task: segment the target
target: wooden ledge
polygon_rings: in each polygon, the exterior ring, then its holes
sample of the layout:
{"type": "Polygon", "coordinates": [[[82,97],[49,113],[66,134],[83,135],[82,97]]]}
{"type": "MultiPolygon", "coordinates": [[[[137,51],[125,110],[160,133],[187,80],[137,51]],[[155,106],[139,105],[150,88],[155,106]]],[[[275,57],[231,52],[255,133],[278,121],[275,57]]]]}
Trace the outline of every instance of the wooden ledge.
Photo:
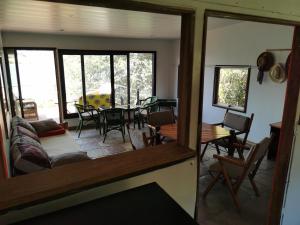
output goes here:
{"type": "Polygon", "coordinates": [[[10,178],[0,183],[0,212],[4,213],[8,210],[15,208],[21,208],[78,192],[87,189],[144,173],[175,164],[195,156],[196,152],[180,146],[176,143],[157,146],[132,152],[127,152],[120,154],[88,161],[80,162],[58,167],[50,170],[38,172],[22,176],[10,178]]]}

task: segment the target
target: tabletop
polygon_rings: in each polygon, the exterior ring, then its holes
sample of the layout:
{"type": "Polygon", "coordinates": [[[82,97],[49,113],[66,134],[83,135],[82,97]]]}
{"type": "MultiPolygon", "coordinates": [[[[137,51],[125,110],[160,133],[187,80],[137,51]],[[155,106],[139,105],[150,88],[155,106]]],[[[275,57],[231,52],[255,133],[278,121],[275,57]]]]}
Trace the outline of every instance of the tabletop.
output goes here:
{"type": "MultiPolygon", "coordinates": [[[[219,126],[214,125],[205,123],[202,123],[201,142],[201,144],[204,144],[209,142],[227,137],[231,136],[230,135],[230,131],[226,129],[219,126]]],[[[168,124],[160,127],[160,133],[162,136],[166,136],[171,138],[175,140],[177,139],[177,124],[168,124]]]]}
{"type": "Polygon", "coordinates": [[[92,201],[44,215],[14,224],[17,225],[40,225],[44,224],[59,225],[64,225],[68,224],[77,225],[97,225],[101,224],[118,225],[124,224],[137,225],[198,225],[188,213],[187,213],[156,183],[152,183],[124,191],[105,197],[92,201]]]}

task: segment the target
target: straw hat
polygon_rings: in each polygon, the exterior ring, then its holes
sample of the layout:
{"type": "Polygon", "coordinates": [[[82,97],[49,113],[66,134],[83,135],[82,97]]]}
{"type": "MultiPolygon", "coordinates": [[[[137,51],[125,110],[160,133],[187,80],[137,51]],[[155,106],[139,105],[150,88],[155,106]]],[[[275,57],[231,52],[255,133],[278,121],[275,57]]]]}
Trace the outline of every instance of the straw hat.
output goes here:
{"type": "Polygon", "coordinates": [[[276,63],[270,70],[269,75],[272,81],[277,82],[275,83],[280,83],[284,82],[287,78],[283,64],[279,63],[276,63]]]}

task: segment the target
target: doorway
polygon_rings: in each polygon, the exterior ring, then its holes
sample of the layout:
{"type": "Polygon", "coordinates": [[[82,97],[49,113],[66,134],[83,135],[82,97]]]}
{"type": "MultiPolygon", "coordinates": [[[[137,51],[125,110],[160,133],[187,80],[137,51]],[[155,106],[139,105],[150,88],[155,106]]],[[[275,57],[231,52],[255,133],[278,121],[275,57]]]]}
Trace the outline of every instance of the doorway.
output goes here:
{"type": "Polygon", "coordinates": [[[30,49],[8,48],[6,51],[9,65],[11,88],[11,96],[13,96],[13,107],[12,112],[16,112],[16,115],[22,115],[22,117],[30,121],[49,119],[51,118],[59,122],[60,120],[56,74],[55,57],[55,49],[30,49]]]}
{"type": "MultiPolygon", "coordinates": [[[[264,212],[261,216],[261,220],[251,223],[256,215],[249,213],[249,210],[242,210],[242,213],[238,214],[233,204],[232,209],[229,209],[229,203],[223,198],[219,195],[219,203],[222,203],[227,212],[220,213],[223,215],[212,215],[212,212],[216,213],[221,211],[220,207],[216,206],[210,209],[206,214],[201,212],[201,208],[204,205],[198,207],[198,220],[202,221],[204,217],[211,218],[215,218],[214,224],[226,224],[226,220],[232,223],[245,224],[279,224],[281,213],[282,199],[284,195],[285,180],[287,175],[288,161],[291,150],[292,137],[288,137],[288,141],[285,140],[289,134],[293,136],[292,126],[293,126],[296,111],[296,107],[292,107],[288,100],[291,92],[293,92],[294,96],[298,96],[299,84],[293,86],[291,80],[295,79],[294,82],[298,82],[291,70],[291,66],[288,64],[285,70],[289,77],[286,87],[282,92],[284,95],[280,97],[282,103],[279,111],[280,119],[282,119],[282,123],[280,137],[280,142],[277,151],[277,159],[273,166],[274,167],[271,175],[276,173],[276,176],[270,176],[262,182],[267,181],[269,186],[269,197],[262,201],[261,199],[257,201],[257,203],[253,205],[253,209],[260,207],[264,204],[264,212]],[[283,142],[287,143],[290,148],[287,152],[287,146],[284,147],[283,142]],[[280,181],[279,185],[275,180],[280,181]],[[287,160],[283,163],[283,159],[287,160]],[[278,178],[278,174],[280,174],[280,178],[278,178]],[[271,208],[267,207],[271,204],[271,208]],[[276,190],[276,195],[274,190],[276,190]]],[[[216,74],[224,64],[231,67],[237,65],[235,61],[231,61],[231,55],[238,52],[240,50],[244,50],[244,55],[249,58],[250,53],[252,50],[263,43],[259,42],[254,42],[255,36],[249,34],[250,40],[237,49],[233,48],[237,45],[237,40],[234,39],[226,41],[226,47],[231,47],[231,50],[224,53],[217,51],[214,53],[225,56],[225,60],[230,61],[229,63],[220,62],[218,65],[211,63],[206,64],[207,60],[211,61],[213,57],[207,57],[207,43],[213,41],[208,38],[208,21],[211,17],[223,20],[223,31],[228,30],[227,28],[231,26],[239,26],[242,24],[236,24],[236,21],[225,21],[225,17],[234,20],[240,20],[240,23],[255,23],[259,24],[266,23],[266,25],[275,26],[279,27],[277,31],[281,29],[281,24],[289,26],[289,34],[283,32],[282,37],[286,37],[287,34],[290,39],[290,45],[285,47],[276,45],[272,46],[266,46],[262,49],[263,51],[257,51],[257,56],[264,51],[272,51],[277,53],[275,60],[280,61],[285,65],[287,56],[291,52],[291,55],[295,57],[297,50],[291,51],[293,34],[294,34],[294,41],[298,37],[296,32],[290,23],[279,21],[271,21],[267,19],[235,14],[207,11],[205,18],[205,32],[203,46],[203,53],[201,85],[204,92],[202,92],[200,98],[199,121],[206,121],[202,118],[213,116],[203,113],[207,109],[204,103],[207,99],[205,101],[205,94],[207,91],[207,80],[205,77],[207,73],[207,66],[212,67],[216,67],[220,68],[214,71],[213,70],[211,79],[214,84],[213,89],[217,83],[213,81],[216,74]],[[279,59],[278,54],[285,59],[279,59]],[[247,52],[246,47],[250,48],[247,52]]],[[[249,63],[242,57],[237,59],[243,61],[241,65],[250,67],[251,70],[256,72],[254,79],[255,83],[258,70],[257,72],[256,57],[249,63]]],[[[267,102],[260,107],[261,111],[255,114],[256,118],[263,112],[269,110],[269,115],[268,119],[272,117],[274,112],[269,108],[275,104],[273,103],[267,102]]],[[[251,27],[252,26],[245,25],[246,31],[238,30],[242,33],[239,42],[246,40],[244,36],[251,27]]],[[[260,100],[264,100],[267,97],[259,92],[262,90],[254,89],[253,88],[252,93],[259,96],[260,100]]],[[[229,197],[228,200],[232,201],[225,184],[223,192],[229,197]]],[[[214,107],[214,103],[220,103],[215,101],[218,98],[210,99],[210,107],[214,107]]],[[[245,196],[242,196],[240,202],[245,202],[251,200],[252,197],[245,198],[245,196]]],[[[268,121],[266,128],[265,135],[269,135],[270,125],[268,121]]],[[[273,35],[266,43],[272,45],[272,43],[275,39],[273,35]]],[[[214,44],[215,50],[222,47],[223,46],[214,44]]],[[[239,33],[231,30],[231,34],[238,36],[239,33]]],[[[265,79],[270,79],[268,76],[268,72],[264,72],[265,79]]],[[[204,207],[209,206],[209,201],[207,199],[204,207]]],[[[216,33],[213,38],[214,40],[218,39],[216,33]]],[[[249,94],[251,96],[251,87],[250,85],[249,94]]],[[[268,87],[264,83],[260,86],[268,87]]],[[[263,127],[261,123],[256,127],[263,127]]],[[[199,179],[200,187],[201,190],[201,179],[199,179]]],[[[199,199],[201,202],[201,194],[199,194],[199,199]]],[[[216,28],[218,28],[218,24],[214,24],[216,28]]],[[[297,99],[293,99],[296,103],[297,103],[297,99]]],[[[275,113],[279,113],[277,109],[275,113]]],[[[248,108],[250,108],[248,103],[248,108]]]]}

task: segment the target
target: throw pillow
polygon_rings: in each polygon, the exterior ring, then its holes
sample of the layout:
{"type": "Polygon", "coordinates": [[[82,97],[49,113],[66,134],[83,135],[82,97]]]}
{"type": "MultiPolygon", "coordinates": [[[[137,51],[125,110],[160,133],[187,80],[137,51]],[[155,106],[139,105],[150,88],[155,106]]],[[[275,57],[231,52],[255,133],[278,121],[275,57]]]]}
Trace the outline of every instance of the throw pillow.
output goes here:
{"type": "Polygon", "coordinates": [[[50,169],[51,167],[51,163],[47,153],[45,152],[41,146],[40,147],[29,144],[23,143],[16,143],[13,147],[12,149],[12,153],[14,169],[16,170],[18,174],[25,174],[43,170],[46,169],[50,169]]]}
{"type": "Polygon", "coordinates": [[[21,126],[34,133],[36,133],[36,130],[35,129],[29,122],[22,118],[18,116],[16,116],[12,118],[12,128],[15,128],[17,126],[21,126]]]}
{"type": "Polygon", "coordinates": [[[31,138],[37,141],[38,142],[40,142],[39,137],[35,134],[37,133],[34,133],[27,129],[21,126],[16,126],[14,129],[12,137],[13,140],[14,138],[15,140],[16,136],[26,136],[31,138]]]}

